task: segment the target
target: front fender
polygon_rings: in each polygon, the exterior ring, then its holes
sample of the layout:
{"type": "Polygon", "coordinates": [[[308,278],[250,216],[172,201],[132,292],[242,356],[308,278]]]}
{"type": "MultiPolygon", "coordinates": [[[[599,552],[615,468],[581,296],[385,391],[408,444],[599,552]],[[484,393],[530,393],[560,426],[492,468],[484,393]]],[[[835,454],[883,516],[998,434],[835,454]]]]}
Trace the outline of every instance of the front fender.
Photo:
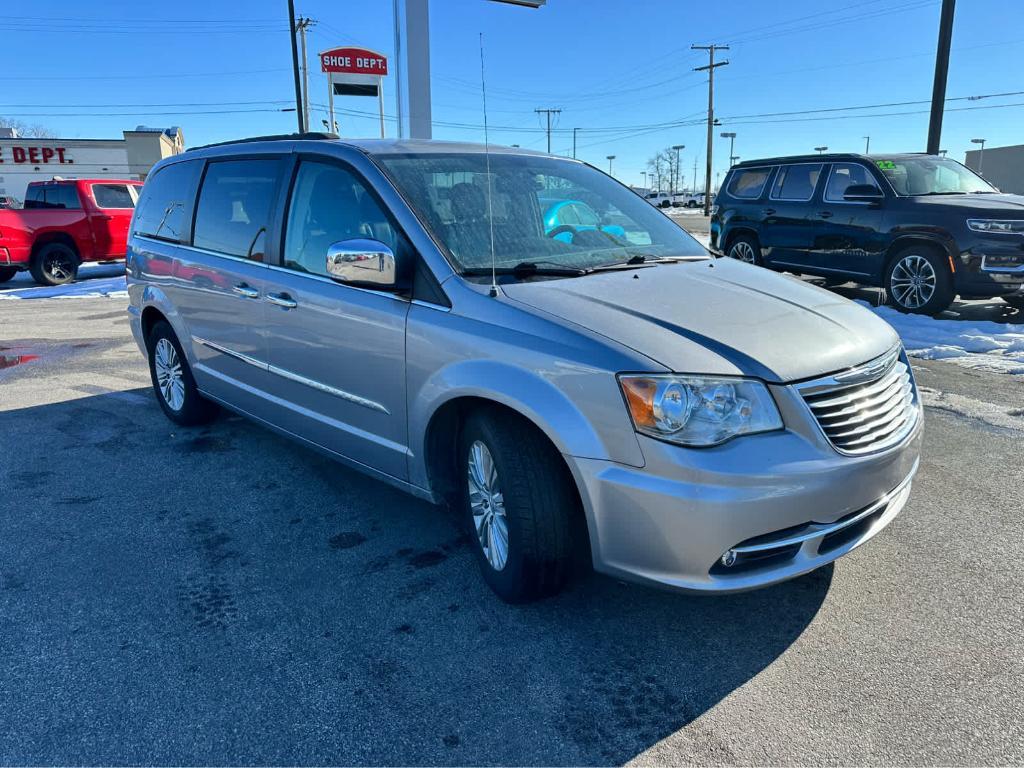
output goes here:
{"type": "Polygon", "coordinates": [[[429,488],[425,458],[427,432],[431,419],[444,404],[460,398],[480,398],[503,405],[522,415],[544,432],[560,452],[571,456],[608,460],[640,467],[644,460],[614,376],[598,374],[592,371],[535,371],[493,359],[480,359],[455,362],[433,373],[416,392],[410,392],[409,413],[410,446],[413,458],[410,468],[411,482],[429,488]],[[562,386],[570,386],[578,398],[570,398],[562,386]]]}

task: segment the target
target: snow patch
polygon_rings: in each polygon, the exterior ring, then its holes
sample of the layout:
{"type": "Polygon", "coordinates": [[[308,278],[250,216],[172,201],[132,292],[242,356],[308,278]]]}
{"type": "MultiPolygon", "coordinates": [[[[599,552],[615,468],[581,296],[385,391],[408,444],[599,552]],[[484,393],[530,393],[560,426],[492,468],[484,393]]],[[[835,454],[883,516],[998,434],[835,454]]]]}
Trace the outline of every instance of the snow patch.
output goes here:
{"type": "Polygon", "coordinates": [[[922,403],[926,406],[964,417],[979,420],[992,426],[1024,432],[1024,409],[1001,406],[954,393],[948,393],[925,386],[918,387],[922,403]]]}
{"type": "Polygon", "coordinates": [[[47,286],[40,286],[16,289],[0,292],[0,299],[38,299],[61,298],[92,298],[97,297],[120,298],[127,298],[128,294],[126,287],[125,276],[113,277],[78,281],[65,285],[51,287],[47,286]]]}
{"type": "Polygon", "coordinates": [[[926,315],[904,314],[890,307],[875,307],[864,301],[860,301],[892,326],[900,336],[909,356],[928,360],[948,360],[966,368],[1006,374],[1024,375],[1024,324],[1004,324],[987,321],[970,321],[937,319],[926,315]]]}

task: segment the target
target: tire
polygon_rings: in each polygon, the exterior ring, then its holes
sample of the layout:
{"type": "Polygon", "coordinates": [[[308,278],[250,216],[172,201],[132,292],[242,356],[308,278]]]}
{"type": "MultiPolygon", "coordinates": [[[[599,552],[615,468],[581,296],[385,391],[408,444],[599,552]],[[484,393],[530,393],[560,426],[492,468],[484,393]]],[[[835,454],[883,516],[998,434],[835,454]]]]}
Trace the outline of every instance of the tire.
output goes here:
{"type": "Polygon", "coordinates": [[[911,245],[897,252],[887,268],[884,279],[884,285],[890,305],[901,311],[921,314],[934,315],[948,308],[954,299],[953,279],[946,257],[933,248],[920,245],[911,245]]]}
{"type": "Polygon", "coordinates": [[[460,435],[456,481],[462,489],[461,502],[462,512],[483,577],[492,590],[506,603],[525,603],[557,594],[567,581],[572,565],[570,538],[570,512],[577,508],[578,501],[561,457],[551,444],[530,425],[515,417],[479,411],[467,419],[460,435]],[[501,546],[503,532],[506,545],[503,554],[501,546]],[[493,474],[486,473],[489,458],[493,474]]]}
{"type": "Polygon", "coordinates": [[[1005,296],[1001,297],[1004,302],[1010,306],[1020,311],[1024,312],[1024,294],[1014,294],[1016,295],[1005,296]]]}
{"type": "Polygon", "coordinates": [[[63,285],[73,282],[77,276],[79,261],[77,253],[70,247],[62,243],[51,243],[41,247],[32,257],[30,261],[30,272],[35,282],[42,285],[53,286],[63,285]]]}
{"type": "Polygon", "coordinates": [[[740,234],[731,241],[727,252],[727,256],[747,263],[759,266],[763,266],[759,242],[755,236],[747,234],[740,234]]]}
{"type": "Polygon", "coordinates": [[[217,415],[217,406],[199,393],[186,358],[171,326],[162,320],[154,324],[147,338],[148,359],[151,378],[156,398],[166,416],[172,421],[183,426],[192,426],[208,423],[217,415]]]}
{"type": "Polygon", "coordinates": [[[13,267],[0,267],[0,285],[9,281],[18,273],[18,269],[13,267]]]}

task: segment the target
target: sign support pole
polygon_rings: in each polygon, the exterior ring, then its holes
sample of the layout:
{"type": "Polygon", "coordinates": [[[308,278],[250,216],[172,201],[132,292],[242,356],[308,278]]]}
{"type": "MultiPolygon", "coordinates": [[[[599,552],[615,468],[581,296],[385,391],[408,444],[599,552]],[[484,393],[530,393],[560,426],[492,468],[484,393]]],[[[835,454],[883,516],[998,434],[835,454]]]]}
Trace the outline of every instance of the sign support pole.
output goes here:
{"type": "Polygon", "coordinates": [[[385,122],[384,111],[383,88],[383,80],[382,78],[378,86],[378,99],[380,122],[380,138],[385,138],[385,122]]]}
{"type": "Polygon", "coordinates": [[[334,108],[334,88],[333,75],[328,75],[329,97],[328,101],[329,105],[329,120],[328,133],[337,133],[336,122],[334,108]]]}

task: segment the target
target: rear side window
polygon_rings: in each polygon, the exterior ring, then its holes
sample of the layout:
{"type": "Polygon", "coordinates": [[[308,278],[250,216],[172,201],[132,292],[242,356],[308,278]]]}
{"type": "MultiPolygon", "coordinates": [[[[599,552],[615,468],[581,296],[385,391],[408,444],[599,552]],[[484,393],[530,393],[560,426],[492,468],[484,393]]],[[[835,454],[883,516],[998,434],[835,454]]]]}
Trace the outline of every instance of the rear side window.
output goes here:
{"type": "Polygon", "coordinates": [[[80,209],[81,207],[76,188],[70,184],[48,184],[30,188],[24,208],[69,209],[80,209]]]}
{"type": "Polygon", "coordinates": [[[202,165],[201,161],[188,161],[165,166],[148,179],[144,185],[134,218],[134,233],[177,243],[188,243],[192,207],[199,175],[202,165]]]}
{"type": "Polygon", "coordinates": [[[194,246],[241,258],[263,261],[267,230],[279,178],[281,163],[277,158],[237,160],[210,163],[204,176],[197,204],[193,240],[194,246]]]}
{"type": "Polygon", "coordinates": [[[735,171],[728,185],[728,191],[732,196],[743,199],[755,199],[759,197],[771,172],[771,168],[750,168],[735,171]]]}
{"type": "Polygon", "coordinates": [[[781,167],[773,185],[771,195],[772,199],[796,201],[807,201],[811,199],[817,184],[822,168],[822,164],[796,164],[794,165],[781,167]]]}
{"type": "Polygon", "coordinates": [[[98,207],[106,209],[131,209],[136,206],[127,184],[93,184],[92,193],[98,207]]]}

